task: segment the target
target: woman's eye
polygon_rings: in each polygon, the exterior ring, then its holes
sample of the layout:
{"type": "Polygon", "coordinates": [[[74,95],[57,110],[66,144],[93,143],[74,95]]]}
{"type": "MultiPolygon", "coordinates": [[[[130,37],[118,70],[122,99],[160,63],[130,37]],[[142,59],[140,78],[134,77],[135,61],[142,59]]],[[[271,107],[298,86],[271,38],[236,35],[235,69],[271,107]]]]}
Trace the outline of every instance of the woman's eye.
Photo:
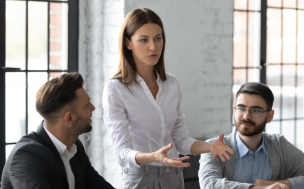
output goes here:
{"type": "Polygon", "coordinates": [[[141,39],[141,42],[146,42],[146,39],[141,39]]]}
{"type": "Polygon", "coordinates": [[[159,37],[155,39],[157,40],[158,41],[159,41],[163,38],[159,37]]]}

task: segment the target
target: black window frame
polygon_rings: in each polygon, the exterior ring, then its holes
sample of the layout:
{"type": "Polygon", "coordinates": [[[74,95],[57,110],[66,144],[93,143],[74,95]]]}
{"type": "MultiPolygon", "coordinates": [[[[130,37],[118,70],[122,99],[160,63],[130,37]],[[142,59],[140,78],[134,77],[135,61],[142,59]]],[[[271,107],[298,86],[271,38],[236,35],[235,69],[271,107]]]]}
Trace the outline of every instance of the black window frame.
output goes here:
{"type": "MultiPolygon", "coordinates": [[[[6,143],[5,128],[5,72],[22,72],[26,73],[26,80],[27,80],[29,71],[30,72],[44,72],[48,73],[48,79],[51,72],[78,72],[78,50],[79,28],[79,0],[18,0],[26,2],[26,34],[28,30],[28,2],[33,1],[48,2],[48,12],[50,11],[50,3],[68,3],[68,43],[67,58],[68,63],[67,70],[50,70],[49,67],[49,27],[48,30],[48,66],[47,70],[28,70],[27,61],[27,46],[28,36],[26,35],[26,66],[25,70],[23,70],[12,68],[6,68],[5,65],[5,19],[6,13],[5,9],[7,0],[0,0],[0,172],[0,181],[1,183],[2,171],[6,161],[6,145],[15,144],[17,143],[6,143]]],[[[28,105],[27,104],[27,81],[26,82],[26,133],[28,132],[27,109],[28,105]]],[[[50,21],[49,16],[50,14],[48,13],[48,27],[50,21]]]]}
{"type": "MultiPolygon", "coordinates": [[[[248,69],[260,69],[260,83],[267,84],[267,68],[274,65],[278,65],[281,67],[280,80],[280,118],[272,120],[272,122],[280,122],[280,134],[282,134],[282,125],[283,121],[293,120],[295,125],[294,126],[294,140],[293,142],[296,146],[297,138],[297,120],[304,120],[304,117],[297,117],[297,93],[295,93],[294,109],[295,109],[293,118],[282,118],[283,100],[282,90],[283,84],[283,66],[285,65],[296,66],[295,75],[295,88],[297,89],[298,84],[297,70],[297,66],[304,65],[304,63],[297,63],[297,59],[295,63],[283,63],[282,59],[283,53],[283,20],[282,22],[283,16],[281,18],[281,37],[282,41],[281,48],[281,63],[268,63],[267,60],[267,9],[281,9],[281,14],[283,14],[283,10],[286,9],[296,10],[296,52],[297,54],[298,40],[298,10],[304,11],[304,9],[298,8],[298,0],[296,0],[296,8],[284,7],[284,2],[285,1],[281,0],[281,7],[268,6],[267,0],[261,0],[261,11],[248,10],[249,0],[247,0],[247,10],[239,9],[234,9],[234,12],[237,11],[247,12],[247,43],[246,42],[247,48],[247,60],[246,67],[235,67],[233,61],[233,71],[236,69],[246,69],[246,84],[248,81],[248,69]],[[260,12],[261,14],[260,43],[260,67],[248,67],[248,12],[260,12]]],[[[232,82],[232,88],[234,85],[234,73],[233,73],[232,82]]],[[[232,116],[231,117],[233,120],[233,111],[231,111],[232,116]]],[[[231,119],[232,126],[235,126],[232,120],[231,119]]],[[[231,102],[232,106],[233,104],[234,98],[231,102]]],[[[232,97],[234,95],[232,90],[232,97]]],[[[234,36],[234,31],[233,34],[234,36]]]]}

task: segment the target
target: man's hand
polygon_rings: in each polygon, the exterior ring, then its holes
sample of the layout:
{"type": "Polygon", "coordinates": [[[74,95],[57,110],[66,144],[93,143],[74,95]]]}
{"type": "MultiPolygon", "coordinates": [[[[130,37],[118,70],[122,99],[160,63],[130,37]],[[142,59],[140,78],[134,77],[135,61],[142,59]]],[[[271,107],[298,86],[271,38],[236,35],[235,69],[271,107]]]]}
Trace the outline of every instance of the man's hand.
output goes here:
{"type": "Polygon", "coordinates": [[[212,146],[211,144],[210,151],[213,155],[213,159],[217,159],[216,158],[218,155],[222,161],[223,162],[224,162],[227,160],[225,159],[230,160],[230,156],[226,153],[229,152],[230,154],[234,154],[234,151],[226,145],[223,142],[224,134],[220,134],[219,138],[215,141],[213,145],[212,146]]]}
{"type": "Polygon", "coordinates": [[[282,183],[277,182],[273,184],[268,186],[262,186],[256,185],[250,188],[251,189],[290,189],[288,186],[282,183]]]}
{"type": "Polygon", "coordinates": [[[161,162],[167,164],[168,166],[179,167],[186,167],[190,166],[190,163],[185,163],[181,162],[183,161],[190,158],[189,156],[181,157],[183,158],[174,159],[168,156],[167,153],[172,147],[172,146],[171,142],[170,144],[162,148],[155,152],[154,151],[154,156],[156,160],[156,162],[161,162]]]}
{"type": "Polygon", "coordinates": [[[287,186],[289,187],[287,188],[291,188],[292,186],[291,182],[288,180],[283,180],[273,181],[269,181],[261,179],[257,179],[254,183],[255,185],[264,186],[269,186],[278,182],[283,184],[287,186]]]}

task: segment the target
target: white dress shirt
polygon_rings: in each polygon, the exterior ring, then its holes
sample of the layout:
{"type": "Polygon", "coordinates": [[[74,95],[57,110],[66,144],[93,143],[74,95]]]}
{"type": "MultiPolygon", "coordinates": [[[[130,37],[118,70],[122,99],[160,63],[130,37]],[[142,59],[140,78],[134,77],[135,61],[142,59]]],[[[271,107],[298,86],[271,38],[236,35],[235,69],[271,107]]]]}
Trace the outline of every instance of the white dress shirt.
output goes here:
{"type": "MultiPolygon", "coordinates": [[[[196,140],[192,138],[188,135],[187,127],[184,122],[186,117],[182,112],[181,106],[182,98],[182,94],[180,88],[180,84],[176,77],[167,73],[167,80],[163,81],[158,77],[157,82],[159,89],[155,100],[144,80],[138,74],[136,79],[140,86],[133,84],[129,85],[129,89],[122,83],[118,80],[114,79],[108,81],[105,85],[103,95],[104,122],[111,131],[111,136],[120,167],[139,167],[135,160],[135,155],[139,152],[144,152],[148,153],[156,151],[172,142],[173,147],[167,154],[173,158],[178,158],[179,153],[184,154],[190,154],[190,147],[196,140]]],[[[160,166],[164,166],[164,163],[157,162],[149,165],[160,166]]]]}
{"type": "Polygon", "coordinates": [[[71,158],[76,154],[77,150],[77,147],[74,143],[72,146],[69,152],[66,145],[64,144],[58,139],[50,132],[45,128],[45,121],[43,124],[45,130],[55,146],[59,153],[64,165],[68,181],[69,187],[69,189],[75,189],[75,178],[71,168],[70,161],[71,158]]]}

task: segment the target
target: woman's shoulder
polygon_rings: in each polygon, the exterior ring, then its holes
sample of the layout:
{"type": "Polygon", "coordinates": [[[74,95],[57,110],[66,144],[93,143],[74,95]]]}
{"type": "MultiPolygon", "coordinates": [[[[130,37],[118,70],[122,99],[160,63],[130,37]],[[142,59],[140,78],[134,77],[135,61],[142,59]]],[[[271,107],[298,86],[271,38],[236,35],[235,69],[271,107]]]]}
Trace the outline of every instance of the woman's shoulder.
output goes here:
{"type": "Polygon", "coordinates": [[[178,78],[174,75],[170,73],[168,73],[166,72],[167,81],[171,83],[179,83],[179,82],[178,78]]]}
{"type": "Polygon", "coordinates": [[[112,78],[105,82],[104,87],[106,89],[116,89],[122,87],[122,84],[120,80],[118,79],[112,78]]]}

